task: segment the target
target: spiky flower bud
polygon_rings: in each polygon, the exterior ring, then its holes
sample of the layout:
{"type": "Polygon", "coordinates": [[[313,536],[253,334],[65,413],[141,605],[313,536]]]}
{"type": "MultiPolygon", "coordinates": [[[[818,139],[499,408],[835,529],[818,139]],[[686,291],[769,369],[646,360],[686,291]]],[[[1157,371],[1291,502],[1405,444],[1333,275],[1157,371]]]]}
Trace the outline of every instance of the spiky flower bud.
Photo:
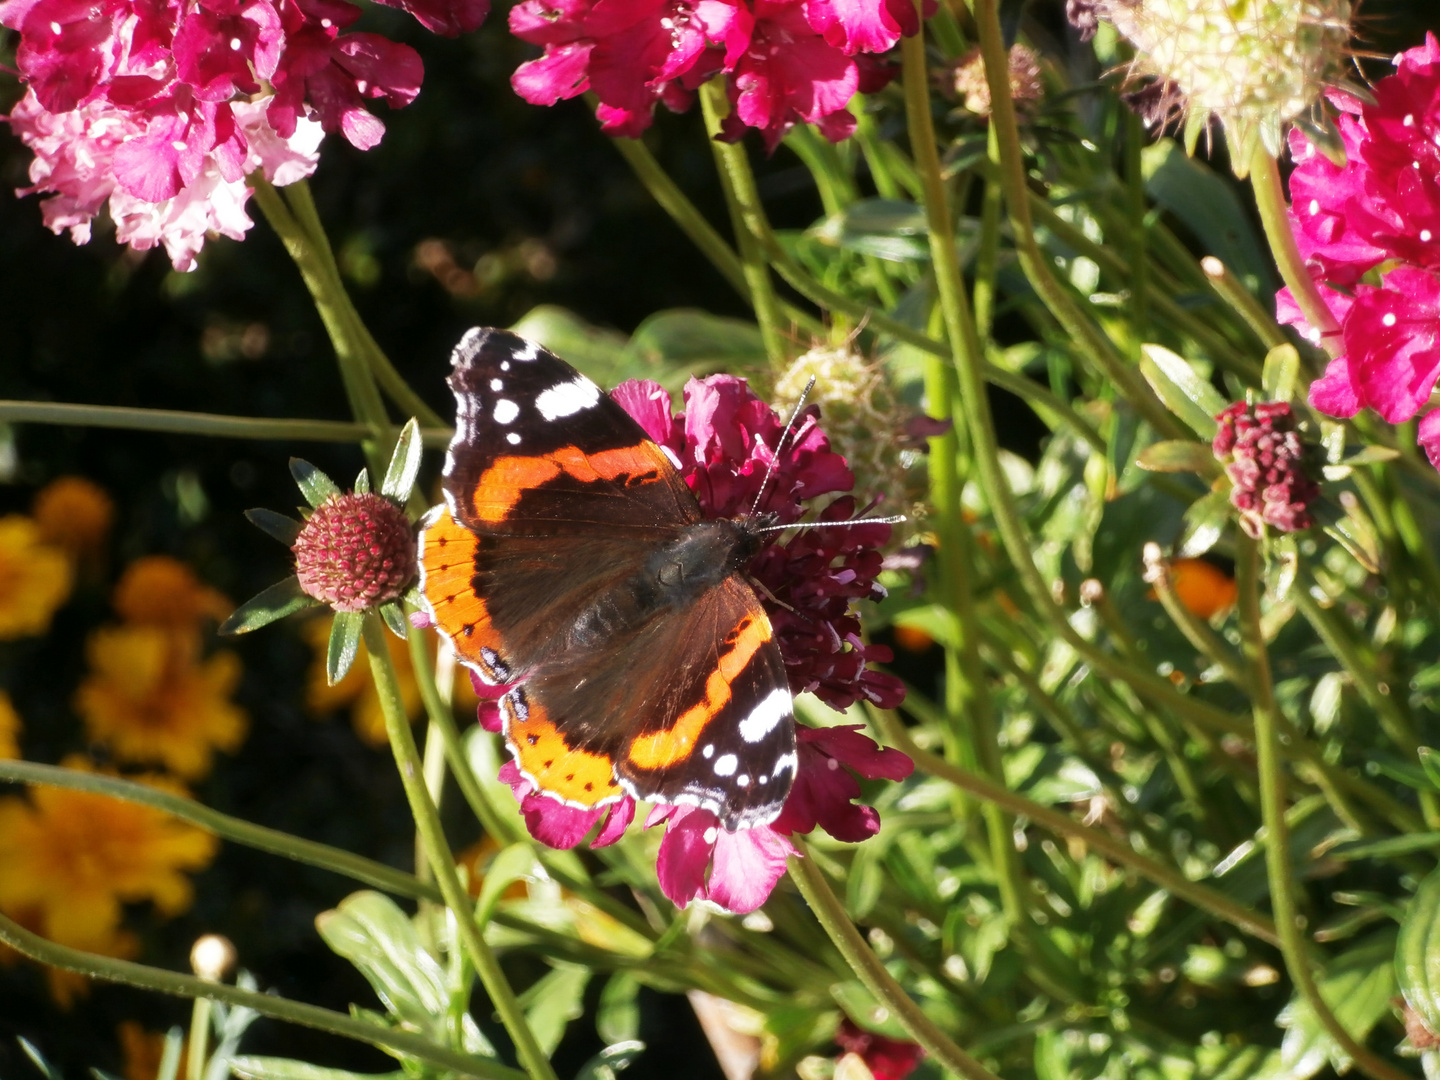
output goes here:
{"type": "MultiPolygon", "coordinates": [[[[1044,97],[1044,86],[1039,55],[1027,46],[1017,43],[1011,47],[1008,57],[1008,71],[1011,96],[1017,109],[1023,114],[1029,111],[1044,97]]],[[[985,117],[990,115],[992,104],[982,56],[978,46],[954,63],[952,75],[954,96],[960,98],[965,109],[974,114],[985,117]]]]}
{"type": "Polygon", "coordinates": [[[415,578],[417,566],[415,537],[410,523],[396,502],[379,494],[355,492],[330,496],[314,510],[293,544],[297,575],[302,591],[341,612],[358,612],[397,599],[415,578]]]}
{"type": "Polygon", "coordinates": [[[924,508],[924,469],[918,469],[925,436],[948,430],[898,400],[880,364],[868,361],[849,347],[815,347],[798,357],[775,383],[774,396],[782,412],[793,407],[813,375],[816,382],[808,400],[820,405],[826,431],[833,449],[845,458],[855,476],[855,494],[863,501],[878,495],[884,496],[883,513],[905,513],[908,519],[891,538],[897,546],[914,535],[924,508]]]}
{"type": "Polygon", "coordinates": [[[1347,58],[1351,12],[1351,0],[1095,0],[1094,9],[1138,48],[1132,73],[1170,82],[1185,95],[1187,149],[1191,149],[1212,112],[1225,127],[1231,146],[1232,163],[1238,175],[1244,175],[1257,137],[1273,156],[1282,152],[1284,127],[1318,102],[1326,85],[1335,79],[1347,58]]]}
{"type": "Polygon", "coordinates": [[[1295,532],[1309,527],[1313,522],[1307,506],[1319,495],[1319,488],[1307,470],[1305,446],[1301,443],[1291,408],[1285,402],[1263,402],[1252,406],[1239,401],[1221,412],[1216,418],[1219,426],[1211,448],[1233,483],[1230,500],[1240,512],[1240,524],[1247,534],[1259,539],[1267,525],[1283,532],[1295,532]]]}

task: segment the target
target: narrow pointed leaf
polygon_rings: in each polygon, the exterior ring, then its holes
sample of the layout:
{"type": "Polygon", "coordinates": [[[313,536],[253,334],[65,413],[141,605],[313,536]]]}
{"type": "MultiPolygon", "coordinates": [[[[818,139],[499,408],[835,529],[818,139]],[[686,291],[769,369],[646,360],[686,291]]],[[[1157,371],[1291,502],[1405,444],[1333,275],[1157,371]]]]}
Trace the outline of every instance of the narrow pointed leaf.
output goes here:
{"type": "Polygon", "coordinates": [[[1170,411],[1204,439],[1212,439],[1217,429],[1215,417],[1228,403],[1211,384],[1196,372],[1184,358],[1159,345],[1147,344],[1142,347],[1142,358],[1139,365],[1143,375],[1170,411]]]}
{"type": "Polygon", "coordinates": [[[489,921],[497,904],[510,885],[534,874],[536,870],[536,859],[534,851],[528,842],[521,841],[507,846],[492,859],[485,871],[483,881],[473,917],[478,925],[483,928],[489,921]]]}
{"type": "Polygon", "coordinates": [[[353,487],[354,492],[362,494],[371,492],[371,485],[369,473],[367,468],[362,468],[357,476],[356,480],[353,487]]]}
{"type": "Polygon", "coordinates": [[[574,1080],[614,1080],[618,1074],[628,1068],[645,1050],[646,1044],[636,1039],[608,1046],[584,1065],[574,1080]]]}
{"type": "Polygon", "coordinates": [[[379,610],[382,618],[386,625],[394,635],[402,640],[406,639],[409,629],[409,625],[404,613],[399,604],[392,602],[381,606],[379,610]]]}
{"type": "Polygon", "coordinates": [[[250,632],[307,607],[317,606],[320,602],[302,591],[297,579],[292,575],[269,587],[247,601],[234,611],[219,627],[218,632],[223,635],[236,635],[250,632]]]}
{"type": "Polygon", "coordinates": [[[334,685],[346,675],[354,661],[359,646],[364,616],[362,612],[336,612],[332,627],[327,656],[327,677],[329,685],[334,685]]]}
{"type": "Polygon", "coordinates": [[[1137,458],[1136,463],[1142,469],[1158,472],[1195,472],[1210,478],[1218,474],[1219,466],[1210,447],[1202,443],[1189,440],[1165,440],[1146,447],[1137,458]]]}
{"type": "Polygon", "coordinates": [[[1412,900],[1400,929],[1395,952],[1395,968],[1399,988],[1408,1003],[1433,1030],[1440,1030],[1440,869],[1423,878],[1412,900]]]}
{"type": "Polygon", "coordinates": [[[1177,545],[1177,555],[1181,557],[1197,557],[1210,549],[1219,539],[1232,514],[1228,490],[1210,492],[1192,504],[1184,515],[1184,529],[1177,545]]]}
{"type": "Polygon", "coordinates": [[[1300,364],[1299,354],[1293,345],[1285,344],[1272,349],[1266,356],[1263,369],[1263,386],[1266,399],[1273,401],[1288,401],[1294,396],[1298,379],[1300,364]]]}
{"type": "Polygon", "coordinates": [[[318,1066],[300,1060],[263,1056],[244,1056],[234,1058],[228,1063],[235,1074],[245,1080],[404,1080],[407,1074],[401,1069],[387,1073],[358,1073],[337,1068],[318,1066]]]}
{"type": "Polygon", "coordinates": [[[418,433],[418,422],[412,417],[401,430],[381,487],[380,493],[403,503],[408,497],[418,474],[423,448],[418,433]]]}
{"type": "Polygon", "coordinates": [[[290,463],[291,473],[310,506],[317,508],[329,497],[340,494],[340,489],[328,476],[310,463],[298,458],[291,458],[290,463]]]}
{"type": "Polygon", "coordinates": [[[253,508],[245,512],[246,519],[258,528],[287,547],[293,547],[303,526],[301,522],[280,513],[264,508],[253,508]]]}

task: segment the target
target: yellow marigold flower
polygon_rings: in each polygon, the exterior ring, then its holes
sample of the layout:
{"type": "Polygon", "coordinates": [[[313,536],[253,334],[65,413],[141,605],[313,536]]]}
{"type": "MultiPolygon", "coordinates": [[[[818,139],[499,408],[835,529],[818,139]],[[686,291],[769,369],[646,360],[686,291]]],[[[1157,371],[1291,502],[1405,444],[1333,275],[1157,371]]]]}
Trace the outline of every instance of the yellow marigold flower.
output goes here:
{"type": "MultiPolygon", "coordinates": [[[[306,706],[317,717],[342,708],[349,708],[353,728],[361,740],[370,746],[383,747],[388,742],[384,718],[370,672],[365,644],[362,639],[354,662],[345,675],[334,685],[328,685],[326,660],[332,619],[311,619],[304,624],[302,632],[313,650],[314,657],[307,677],[306,706]]],[[[413,721],[420,713],[422,704],[407,644],[387,632],[386,637],[407,715],[413,721]]]]}
{"type": "Polygon", "coordinates": [[[80,476],[61,476],[37,492],[31,511],[43,539],[66,552],[73,560],[93,559],[101,553],[113,522],[115,511],[114,503],[103,488],[80,476]]]}
{"type": "Polygon", "coordinates": [[[1192,614],[1206,620],[1230,609],[1236,602],[1238,591],[1235,579],[1207,560],[1195,558],[1180,558],[1172,561],[1169,568],[1172,587],[1181,605],[1192,614]]]}
{"type": "MultiPolygon", "coordinates": [[[[150,900],[167,917],[184,912],[193,901],[193,887],[185,872],[203,869],[213,858],[219,843],[214,836],[151,807],[58,787],[35,786],[27,797],[0,797],[0,909],[53,941],[90,951],[124,955],[134,950],[133,940],[119,931],[123,904],[150,900]]],[[[97,771],[85,757],[73,754],[62,762],[65,767],[87,772],[97,771]]],[[[152,775],[141,780],[163,790],[184,791],[174,781],[152,775]]]]}
{"type": "Polygon", "coordinates": [[[10,515],[0,519],[0,641],[44,633],[48,629],[54,612],[69,596],[73,581],[70,563],[61,551],[43,542],[39,529],[33,520],[21,515],[10,515]]]}
{"type": "Polygon", "coordinates": [[[75,705],[92,740],[107,745],[119,761],[160,764],[185,779],[200,779],[211,770],[214,750],[233,751],[243,742],[248,726],[247,714],[229,700],[241,674],[240,660],[231,652],[220,652],[202,661],[195,658],[186,633],[155,626],[126,626],[98,629],[89,639],[87,651],[92,672],[76,692],[75,705]]]}
{"type": "Polygon", "coordinates": [[[7,759],[21,758],[18,742],[18,736],[23,727],[21,719],[8,694],[0,692],[0,758],[7,759]]]}
{"type": "Polygon", "coordinates": [[[231,601],[218,591],[205,585],[185,563],[164,555],[153,555],[136,559],[127,566],[114,590],[113,604],[118,614],[128,622],[182,629],[192,628],[205,619],[222,620],[234,609],[231,601]]]}

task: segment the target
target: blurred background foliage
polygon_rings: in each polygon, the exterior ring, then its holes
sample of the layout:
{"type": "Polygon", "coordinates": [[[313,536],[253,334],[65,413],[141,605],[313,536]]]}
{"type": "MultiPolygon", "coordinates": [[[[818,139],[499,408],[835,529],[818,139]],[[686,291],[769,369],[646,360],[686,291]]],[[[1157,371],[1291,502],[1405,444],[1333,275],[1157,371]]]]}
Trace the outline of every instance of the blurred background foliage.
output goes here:
{"type": "MultiPolygon", "coordinates": [[[[452,41],[430,36],[397,12],[371,7],[365,18],[424,55],[425,89],[412,107],[386,115],[387,136],[368,154],[329,138],[312,187],[359,312],[402,373],[443,416],[451,411],[443,380],[452,343],[472,324],[511,325],[540,304],[561,305],[591,323],[628,335],[654,311],[680,307],[745,318],[746,307],[647,196],[580,100],[534,109],[510,92],[508,76],[532,51],[506,33],[501,10],[477,33],[452,41]]],[[[104,234],[80,249],[42,229],[36,199],[0,195],[0,397],[222,412],[240,415],[348,419],[325,333],[289,259],[262,219],[244,243],[212,241],[194,274],[175,274],[162,254],[121,251],[104,234]]],[[[212,654],[213,612],[255,593],[285,572],[286,554],[240,516],[248,506],[290,507],[296,499],[285,461],[297,451],[340,478],[361,467],[358,450],[33,425],[0,431],[0,514],[37,514],[36,494],[61,476],[88,478],[113,502],[113,521],[103,542],[75,559],[74,589],[45,634],[0,642],[0,683],[24,723],[18,741],[25,758],[53,763],[93,740],[75,693],[104,663],[92,643],[99,628],[129,626],[114,589],[142,556],[172,556],[207,587],[192,628],[212,654]]],[[[231,644],[239,682],[215,693],[244,711],[249,734],[192,777],[194,795],[216,809],[402,866],[414,865],[413,830],[390,756],[342,719],[355,700],[317,689],[313,629],[291,624],[231,644]]],[[[204,931],[227,934],[262,987],[338,1009],[369,998],[364,979],[316,936],[313,918],[353,890],[349,881],[227,844],[195,878],[194,903],[168,918],[134,895],[124,923],[147,962],[183,970],[192,941],[204,931]]],[[[71,1078],[93,1065],[142,1080],[155,1045],[145,1036],[186,1020],[188,1004],[103,985],[59,1000],[42,970],[14,961],[0,963],[0,1076],[27,1075],[14,1036],[28,1036],[71,1078]]],[[[1204,995],[1192,1015],[1197,1036],[1240,990],[1261,1003],[1246,1038],[1266,1047],[1279,1041],[1270,1019],[1286,993],[1233,939],[1191,951],[1188,984],[1204,995]]],[[[638,1034],[649,1046],[629,1077],[719,1077],[685,998],[642,991],[638,1034]]],[[[713,223],[725,220],[710,153],[695,117],[661,113],[645,142],[713,223]]],[[[285,1025],[262,1022],[247,1035],[246,1049],[379,1072],[390,1062],[376,1050],[285,1025]]],[[[785,147],[768,159],[751,146],[766,205],[777,228],[806,229],[821,215],[808,173],[785,147]]],[[[1376,54],[1386,57],[1440,25],[1432,0],[1370,0],[1361,13],[1376,54]]],[[[1184,507],[1155,505],[1150,490],[1110,505],[1090,573],[1123,579],[1105,540],[1184,507]]],[[[1039,464],[1044,428],[1017,400],[994,390],[1006,447],[1039,464]]],[[[1086,1045],[1040,1040],[1054,1077],[1094,1073],[1108,1048],[1101,1023],[1086,1045]]],[[[1062,64],[1073,48],[1059,3],[1037,2],[1011,11],[1062,64]]],[[[914,630],[896,668],[922,690],[936,685],[938,656],[914,630]]],[[[949,936],[984,914],[959,880],[933,905],[949,936]]],[[[588,1022],[569,1025],[555,1064],[567,1076],[604,1044],[588,1022]]],[[[23,187],[29,156],[8,132],[0,132],[0,187],[23,187]]],[[[949,795],[920,789],[906,809],[943,822],[949,795]]],[[[1190,655],[1170,623],[1158,619],[1150,654],[1190,655]]],[[[1159,792],[1132,807],[1145,825],[1187,835],[1177,822],[1152,823],[1159,792]]],[[[1014,964],[1016,957],[970,941],[972,964],[1014,964]]],[[[539,961],[512,955],[516,983],[523,986],[547,970],[539,961]]],[[[880,863],[868,844],[853,889],[871,888],[880,863]]],[[[1205,569],[1195,569],[1196,603],[1216,603],[1205,569]]],[[[1210,823],[1212,837],[1244,838],[1244,823],[1210,823]]],[[[1019,695],[999,712],[1024,719],[1031,706],[1019,695]]],[[[1045,803],[1070,797],[1060,789],[1027,793],[1045,803]]],[[[1363,871],[1352,888],[1390,889],[1363,871]]],[[[598,1008],[599,979],[585,993],[587,1013],[598,1008]]],[[[0,79],[0,96],[18,94],[14,81],[0,79]]],[[[474,838],[456,815],[458,844],[474,838]]],[[[1144,592],[1133,570],[1125,590],[1144,592]]]]}

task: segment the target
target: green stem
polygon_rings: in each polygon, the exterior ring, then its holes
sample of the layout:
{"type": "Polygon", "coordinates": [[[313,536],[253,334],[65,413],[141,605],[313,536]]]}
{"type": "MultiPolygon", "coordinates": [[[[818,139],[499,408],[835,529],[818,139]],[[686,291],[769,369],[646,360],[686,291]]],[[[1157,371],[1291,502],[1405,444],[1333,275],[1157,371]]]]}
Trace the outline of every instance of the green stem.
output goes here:
{"type": "Polygon", "coordinates": [[[196,997],[193,1002],[186,1070],[187,1080],[202,1080],[205,1069],[213,1003],[208,997],[196,997]]]}
{"type": "Polygon", "coordinates": [[[262,1015],[352,1039],[407,1056],[440,1069],[481,1080],[526,1080],[525,1074],[499,1064],[440,1046],[406,1031],[381,1026],[340,1013],[266,993],[261,993],[128,961],[93,954],[48,941],[0,914],[0,942],[43,964],[107,981],[192,999],[203,998],[253,1010],[262,1015]]]}
{"type": "Polygon", "coordinates": [[[1189,880],[1180,872],[1139,854],[1126,840],[1087,826],[1065,814],[1028,799],[987,778],[960,768],[917,746],[904,726],[892,716],[877,711],[871,713],[878,716],[889,743],[910,756],[921,770],[961,787],[979,798],[994,802],[1016,816],[1023,816],[1056,835],[1079,840],[1108,858],[1201,910],[1271,944],[1279,944],[1277,929],[1270,920],[1216,890],[1189,880]]]}
{"type": "Polygon", "coordinates": [[[184,796],[120,778],[20,760],[0,759],[0,781],[47,785],[97,794],[154,808],[240,844],[332,872],[403,897],[438,900],[439,892],[411,875],[359,855],[226,815],[184,796]]]}
{"type": "Polygon", "coordinates": [[[785,335],[779,302],[760,240],[769,230],[743,142],[723,142],[718,139],[722,121],[729,111],[729,104],[719,80],[709,80],[699,91],[706,128],[730,212],[750,299],[772,369],[777,374],[788,363],[790,351],[785,335]]]}
{"type": "MultiPolygon", "coordinates": [[[[335,309],[346,321],[358,356],[364,361],[373,376],[402,412],[427,424],[440,425],[444,421],[405,381],[376,342],[351,301],[307,182],[302,180],[285,188],[285,198],[298,223],[308,233],[314,250],[321,260],[328,282],[325,302],[333,304],[335,309]]],[[[322,300],[316,296],[317,305],[322,300]]]]}
{"type": "Polygon", "coordinates": [[[558,1080],[530,1028],[523,1010],[500,968],[497,958],[483,938],[473,916],[473,905],[461,884],[434,802],[425,786],[419,752],[415,744],[385,637],[387,631],[377,613],[366,612],[362,629],[373,677],[392,750],[415,823],[444,901],[453,914],[464,947],[503,1024],[513,1040],[520,1063],[533,1080],[558,1080]]]}
{"type": "MultiPolygon", "coordinates": [[[[64,403],[0,400],[0,421],[162,432],[224,438],[287,441],[321,441],[353,444],[368,433],[364,425],[348,422],[295,419],[265,419],[192,412],[64,403]]],[[[447,446],[454,432],[447,428],[431,427],[420,430],[427,447],[439,448],[447,446]]]]}
{"type": "Polygon", "coordinates": [[[969,1080],[999,1080],[993,1074],[946,1035],[905,992],[874,953],[849,918],[821,870],[809,856],[799,835],[791,838],[800,852],[787,860],[790,876],[836,947],[861,981],[880,1003],[887,1007],[906,1031],[941,1066],[969,1080]]]}
{"type": "Polygon", "coordinates": [[[1220,298],[1237,313],[1268,350],[1287,343],[1285,335],[1273,318],[1219,258],[1206,256],[1199,262],[1207,280],[1220,298]]]}
{"type": "Polygon", "coordinates": [[[1153,429],[1166,438],[1185,438],[1188,433],[1182,424],[1170,414],[1142,378],[1137,369],[1125,363],[1108,340],[1055,277],[1036,240],[1029,207],[1029,188],[1009,85],[1008,52],[1001,33],[997,0],[974,0],[974,14],[992,102],[990,122],[997,138],[1002,176],[1017,252],[1025,275],[1063,329],[1103,375],[1111,381],[1153,429]]]}
{"type": "Polygon", "coordinates": [[[1290,831],[1285,815],[1286,798],[1284,769],[1279,750],[1279,735],[1283,722],[1275,697],[1261,619],[1258,544],[1244,535],[1237,538],[1237,578],[1243,647],[1254,675],[1252,697],[1263,821],[1266,832],[1265,856],[1271,901],[1285,963],[1294,984],[1330,1036],[1364,1073],[1377,1080],[1410,1080],[1406,1074],[1359,1044],[1342,1025],[1318,990],[1311,967],[1310,944],[1302,930],[1290,857],[1290,831]]]}
{"type": "Polygon", "coordinates": [[[1250,180],[1264,232],[1283,279],[1310,327],[1319,334],[1317,344],[1334,357],[1343,351],[1339,325],[1307,269],[1289,224],[1282,181],[1276,159],[1258,143],[1250,166],[1250,180]]]}
{"type": "Polygon", "coordinates": [[[301,274],[334,347],[339,370],[352,413],[368,432],[362,444],[373,473],[382,472],[381,447],[389,421],[372,372],[362,354],[363,347],[354,328],[358,319],[339,280],[327,243],[317,238],[296,218],[274,187],[258,173],[251,176],[256,202],[282,241],[301,274]]]}

